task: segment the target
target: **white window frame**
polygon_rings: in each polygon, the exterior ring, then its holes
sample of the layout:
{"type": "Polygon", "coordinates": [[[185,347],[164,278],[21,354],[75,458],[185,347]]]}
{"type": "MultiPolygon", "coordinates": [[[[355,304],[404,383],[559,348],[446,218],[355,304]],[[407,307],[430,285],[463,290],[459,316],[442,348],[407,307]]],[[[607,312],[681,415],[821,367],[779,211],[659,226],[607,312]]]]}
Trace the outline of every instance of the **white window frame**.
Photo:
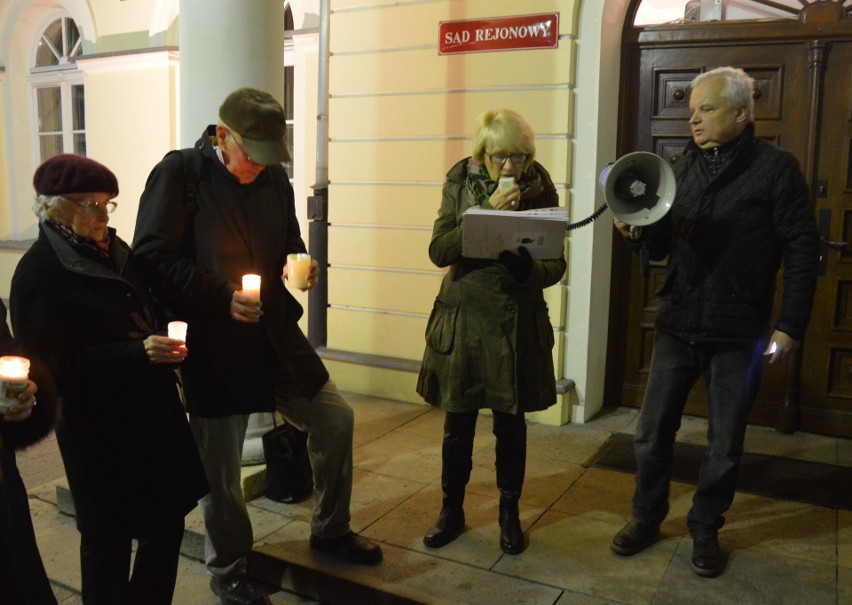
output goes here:
{"type": "MultiPolygon", "coordinates": [[[[81,134],[87,139],[87,129],[73,129],[73,103],[72,86],[82,85],[85,104],[85,74],[77,68],[76,63],[60,58],[60,65],[47,67],[35,67],[39,44],[46,29],[56,21],[62,19],[75,20],[65,10],[47,11],[34,30],[34,35],[31,47],[29,84],[30,82],[30,104],[32,120],[33,154],[34,165],[39,165],[45,158],[41,158],[41,137],[49,132],[40,132],[39,125],[38,91],[47,88],[59,87],[60,96],[60,109],[62,124],[62,153],[74,153],[74,137],[81,134]]],[[[82,44],[82,33],[75,21],[76,26],[80,35],[72,51],[82,44]]]]}

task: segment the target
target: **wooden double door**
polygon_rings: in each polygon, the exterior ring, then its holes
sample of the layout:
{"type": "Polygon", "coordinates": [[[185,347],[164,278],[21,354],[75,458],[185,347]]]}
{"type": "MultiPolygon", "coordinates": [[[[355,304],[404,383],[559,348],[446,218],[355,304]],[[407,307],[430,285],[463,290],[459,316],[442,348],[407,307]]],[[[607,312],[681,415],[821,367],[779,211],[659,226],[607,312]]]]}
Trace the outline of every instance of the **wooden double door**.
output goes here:
{"type": "MultiPolygon", "coordinates": [[[[755,79],[755,123],[757,135],[795,154],[811,187],[814,209],[825,242],[822,249],[819,281],[812,318],[801,352],[792,363],[768,366],[750,422],[792,431],[797,429],[852,438],[852,158],[852,20],[841,13],[803,16],[799,19],[774,22],[723,22],[675,26],[658,26],[627,31],[622,67],[619,155],[636,150],[652,151],[673,164],[677,162],[691,134],[688,127],[690,82],[700,72],[724,65],[740,66],[755,79]]],[[[606,402],[611,405],[640,406],[653,350],[654,294],[665,272],[665,263],[654,264],[647,279],[639,275],[638,262],[620,239],[615,237],[606,402]]],[[[700,384],[690,396],[686,413],[706,415],[706,397],[700,384]]]]}

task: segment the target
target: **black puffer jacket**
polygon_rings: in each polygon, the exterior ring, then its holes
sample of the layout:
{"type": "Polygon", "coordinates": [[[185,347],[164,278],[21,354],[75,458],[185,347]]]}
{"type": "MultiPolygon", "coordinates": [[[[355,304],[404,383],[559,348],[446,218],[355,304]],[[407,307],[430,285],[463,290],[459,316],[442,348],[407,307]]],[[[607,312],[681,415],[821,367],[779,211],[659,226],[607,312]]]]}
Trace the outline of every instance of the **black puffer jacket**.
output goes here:
{"type": "Polygon", "coordinates": [[[688,341],[722,341],[755,338],[767,333],[774,297],[777,271],[784,260],[783,292],[779,315],[774,327],[797,340],[802,340],[811,312],[819,250],[819,238],[807,186],[794,157],[755,137],[753,125],[749,125],[737,143],[731,161],[713,178],[701,157],[701,150],[692,142],[687,146],[683,159],[676,165],[677,193],[671,212],[651,229],[648,244],[651,259],[659,260],[669,256],[666,279],[657,293],[659,305],[655,325],[688,341]]]}

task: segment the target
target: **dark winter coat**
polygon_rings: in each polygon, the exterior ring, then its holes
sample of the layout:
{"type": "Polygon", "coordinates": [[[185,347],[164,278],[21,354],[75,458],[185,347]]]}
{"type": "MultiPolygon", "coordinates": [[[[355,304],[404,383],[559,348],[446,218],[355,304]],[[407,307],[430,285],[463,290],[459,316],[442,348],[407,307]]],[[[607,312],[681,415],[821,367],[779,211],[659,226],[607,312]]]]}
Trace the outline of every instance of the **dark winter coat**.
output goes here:
{"type": "MultiPolygon", "coordinates": [[[[558,282],[566,268],[565,258],[534,261],[532,274],[522,283],[517,283],[504,265],[494,261],[464,258],[461,254],[462,215],[469,207],[480,204],[465,186],[470,164],[468,158],[456,164],[448,173],[438,217],[434,224],[429,254],[434,265],[450,268],[443,280],[426,328],[426,346],[416,390],[427,402],[453,412],[464,412],[487,408],[508,413],[535,411],[547,408],[556,401],[555,379],[552,355],[554,336],[542,290],[558,282]]],[[[520,210],[558,206],[558,195],[548,174],[542,166],[535,162],[533,169],[541,178],[543,190],[537,197],[521,200],[520,210]]]]}
{"type": "Polygon", "coordinates": [[[754,125],[749,125],[736,145],[732,158],[716,176],[712,176],[701,157],[701,150],[692,142],[687,146],[683,159],[675,165],[677,194],[670,213],[652,228],[648,243],[651,259],[669,258],[665,281],[657,293],[659,300],[655,326],[689,341],[733,341],[764,336],[769,330],[778,269],[784,260],[783,293],[775,328],[797,340],[802,340],[811,312],[819,253],[819,238],[807,186],[794,156],[754,136],[754,125]]]}
{"type": "Polygon", "coordinates": [[[192,150],[169,153],[151,172],[141,198],[133,247],[135,252],[151,261],[170,278],[172,292],[164,301],[179,318],[188,321],[187,345],[191,353],[182,368],[189,412],[208,418],[274,410],[274,381],[283,376],[297,393],[311,399],[329,379],[325,367],[296,324],[303,310],[281,281],[287,254],[306,251],[295,213],[294,194],[285,170],[279,165],[267,167],[251,184],[241,185],[218,159],[210,137],[216,130],[211,125],[192,150]],[[264,314],[259,324],[242,323],[230,318],[230,305],[233,292],[241,288],[242,275],[252,273],[261,275],[261,297],[264,314]]]}
{"type": "Polygon", "coordinates": [[[0,355],[23,355],[31,360],[29,376],[38,385],[37,404],[27,419],[15,422],[6,422],[0,414],[0,603],[25,603],[33,605],[55,605],[57,601],[54,596],[39,553],[30,513],[27,491],[17,467],[15,451],[36,443],[51,432],[55,422],[58,400],[44,367],[22,350],[12,338],[6,323],[6,307],[0,300],[0,355]]]}
{"type": "Polygon", "coordinates": [[[95,249],[74,244],[48,223],[41,224],[38,239],[20,260],[12,280],[10,303],[13,328],[24,349],[46,363],[64,400],[63,414],[57,427],[57,437],[75,505],[79,530],[93,534],[134,536],[188,513],[207,490],[203,470],[176,387],[175,365],[149,363],[143,342],[146,337],[166,327],[140,275],[142,267],[112,229],[109,266],[100,260],[95,249]]]}
{"type": "Polygon", "coordinates": [[[26,448],[39,442],[53,430],[61,402],[56,392],[52,378],[44,365],[23,350],[10,333],[6,319],[8,310],[0,300],[0,356],[11,355],[27,357],[30,361],[29,378],[38,385],[37,405],[32,408],[30,417],[23,421],[15,422],[3,422],[0,416],[0,448],[13,451],[26,448]]]}

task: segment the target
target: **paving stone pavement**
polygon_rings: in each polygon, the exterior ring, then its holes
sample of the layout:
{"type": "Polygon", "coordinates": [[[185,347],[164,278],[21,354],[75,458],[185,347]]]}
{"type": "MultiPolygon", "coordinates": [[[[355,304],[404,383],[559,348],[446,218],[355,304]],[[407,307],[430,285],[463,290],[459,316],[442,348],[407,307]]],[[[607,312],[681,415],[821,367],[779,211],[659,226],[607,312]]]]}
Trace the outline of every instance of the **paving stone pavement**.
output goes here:
{"type": "MultiPolygon", "coordinates": [[[[760,605],[838,605],[852,602],[852,513],[738,493],[719,537],[730,558],[725,574],[709,581],[690,572],[691,541],[684,526],[693,486],[673,482],[670,514],[662,528],[664,539],[644,552],[629,558],[616,557],[608,548],[611,537],[629,517],[634,475],[590,467],[586,463],[613,432],[632,432],[638,410],[625,408],[607,411],[588,424],[557,427],[530,424],[526,480],[520,508],[530,547],[519,556],[505,555],[498,547],[497,492],[494,483],[494,442],[489,415],[481,414],[475,443],[474,466],[465,503],[468,529],[454,543],[437,550],[424,547],[421,538],[440,508],[440,449],[443,413],[429,407],[348,394],[356,415],[354,490],[352,504],[352,529],[381,543],[386,559],[376,567],[347,566],[308,549],[310,501],[286,506],[260,496],[249,502],[256,541],[250,567],[254,575],[282,588],[271,596],[276,605],[295,603],[370,605],[405,603],[493,605],[660,605],[690,603],[760,605]]],[[[72,517],[62,514],[56,496],[64,490],[64,473],[53,437],[18,456],[27,487],[41,551],[60,604],[79,604],[78,537],[72,517]]],[[[762,427],[749,427],[746,450],[852,467],[851,441],[801,433],[787,435],[762,427]]],[[[203,525],[198,509],[189,515],[174,604],[179,605],[215,605],[200,557],[203,525]]],[[[686,417],[677,439],[702,444],[707,427],[703,419],[686,417]]],[[[258,478],[249,470],[246,486],[258,478]]]]}

